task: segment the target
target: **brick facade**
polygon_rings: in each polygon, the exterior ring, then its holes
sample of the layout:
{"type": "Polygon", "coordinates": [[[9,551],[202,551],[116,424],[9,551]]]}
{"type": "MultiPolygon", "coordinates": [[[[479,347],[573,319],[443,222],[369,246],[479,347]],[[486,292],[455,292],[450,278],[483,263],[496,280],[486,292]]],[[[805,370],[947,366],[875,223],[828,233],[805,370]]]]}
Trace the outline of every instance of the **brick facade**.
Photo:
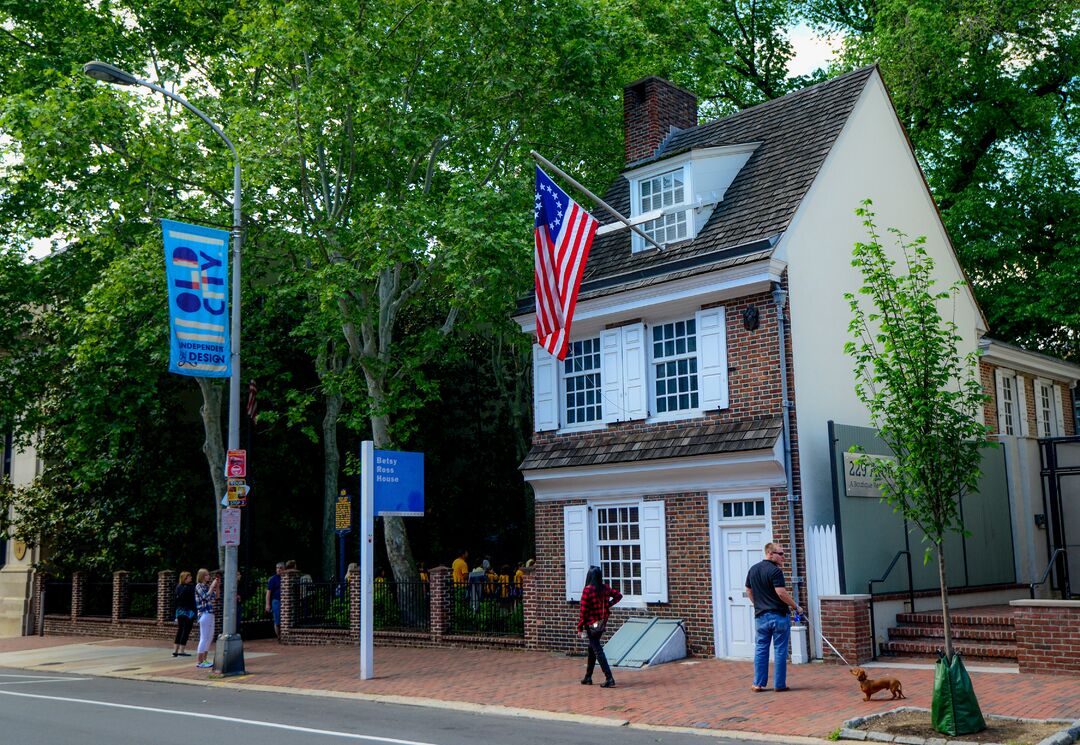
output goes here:
{"type": "Polygon", "coordinates": [[[697,125],[697,100],[695,95],[657,77],[649,77],[627,85],[624,89],[624,136],[625,162],[629,164],[652,156],[673,127],[683,129],[697,125]]]}
{"type": "MultiPolygon", "coordinates": [[[[606,429],[638,432],[674,431],[706,421],[741,422],[783,413],[776,306],[770,291],[707,304],[703,308],[724,307],[727,339],[729,405],[721,410],[707,412],[704,417],[672,422],[647,423],[642,421],[609,424],[606,429]],[[759,326],[751,331],[744,326],[743,315],[752,305],[759,313],[759,326]]],[[[633,614],[683,619],[686,625],[688,655],[714,656],[714,641],[708,500],[705,493],[646,495],[645,500],[661,499],[665,502],[668,602],[631,610],[616,606],[612,617],[615,625],[633,614]]],[[[536,502],[535,525],[537,568],[528,580],[537,607],[526,604],[526,640],[530,647],[582,652],[585,647],[573,632],[577,617],[577,604],[566,600],[564,556],[563,506],[584,504],[584,500],[563,500],[555,502],[536,502]],[[544,622],[530,628],[530,612],[544,622]]],[[[793,343],[788,323],[785,336],[791,421],[793,493],[800,494],[797,424],[794,405],[793,343]]],[[[788,496],[786,486],[769,490],[773,539],[787,546],[791,534],[788,528],[788,496]]],[[[800,601],[805,603],[805,551],[801,502],[793,504],[800,601]]],[[[594,432],[559,434],[553,430],[533,434],[533,445],[592,436],[594,432]]],[[[717,485],[723,485],[723,473],[717,472],[717,485]]],[[[784,569],[791,587],[790,567],[784,569]]]]}
{"type": "MultiPolygon", "coordinates": [[[[822,596],[820,600],[820,631],[840,652],[849,664],[855,665],[872,658],[873,654],[870,626],[870,595],[850,595],[822,596]]],[[[840,659],[828,645],[823,644],[823,661],[841,663],[840,659]]]]}
{"type": "MultiPolygon", "coordinates": [[[[983,408],[985,423],[991,433],[1000,433],[997,406],[998,406],[995,373],[999,366],[993,364],[983,359],[979,361],[979,377],[984,392],[988,397],[983,408]]],[[[1045,380],[1051,380],[1046,376],[1039,376],[1023,371],[1023,393],[1025,405],[1025,418],[1029,435],[1033,437],[1040,437],[1036,418],[1035,387],[1035,379],[1040,377],[1045,380]]],[[[1067,383],[1057,380],[1052,380],[1060,395],[1062,404],[1062,431],[1064,436],[1076,436],[1075,418],[1072,401],[1072,391],[1067,383]]]]}
{"type": "Polygon", "coordinates": [[[1019,669],[1021,673],[1068,674],[1080,675],[1080,601],[1066,600],[1012,600],[1019,669]]]}

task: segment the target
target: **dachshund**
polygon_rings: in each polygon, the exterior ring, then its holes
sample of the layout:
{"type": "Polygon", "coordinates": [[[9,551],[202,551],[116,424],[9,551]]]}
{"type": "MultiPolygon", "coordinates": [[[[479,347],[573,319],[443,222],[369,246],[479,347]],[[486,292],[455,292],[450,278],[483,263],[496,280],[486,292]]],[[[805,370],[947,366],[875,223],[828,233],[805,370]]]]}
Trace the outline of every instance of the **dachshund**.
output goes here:
{"type": "Polygon", "coordinates": [[[861,668],[852,668],[848,671],[859,680],[860,687],[864,695],[864,701],[870,701],[873,694],[879,691],[886,690],[890,691],[892,695],[892,699],[905,699],[906,697],[902,691],[902,685],[899,679],[895,678],[888,678],[868,679],[865,671],[861,668]]]}

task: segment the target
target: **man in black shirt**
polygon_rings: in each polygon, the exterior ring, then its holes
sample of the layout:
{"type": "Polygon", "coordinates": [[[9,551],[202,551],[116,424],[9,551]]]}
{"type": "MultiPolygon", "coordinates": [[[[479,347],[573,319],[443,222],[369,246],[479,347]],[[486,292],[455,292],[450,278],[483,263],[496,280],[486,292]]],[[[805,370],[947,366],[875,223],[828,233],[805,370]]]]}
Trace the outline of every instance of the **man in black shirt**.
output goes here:
{"type": "Polygon", "coordinates": [[[805,612],[794,600],[786,588],[782,567],[785,556],[784,548],[780,544],[768,543],[765,547],[765,559],[750,568],[745,582],[746,592],[755,609],[756,640],[753,691],[758,692],[766,690],[770,641],[774,649],[774,688],[776,692],[786,691],[786,668],[790,636],[789,607],[801,615],[805,612]]]}

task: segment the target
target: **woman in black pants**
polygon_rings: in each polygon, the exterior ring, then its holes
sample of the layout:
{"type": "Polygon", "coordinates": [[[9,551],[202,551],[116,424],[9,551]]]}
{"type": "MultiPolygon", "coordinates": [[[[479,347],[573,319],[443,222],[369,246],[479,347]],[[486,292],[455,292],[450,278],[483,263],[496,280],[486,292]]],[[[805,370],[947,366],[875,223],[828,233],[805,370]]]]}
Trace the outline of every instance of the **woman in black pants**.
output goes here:
{"type": "Polygon", "coordinates": [[[175,589],[176,603],[176,611],[175,616],[178,628],[174,641],[174,649],[173,656],[191,656],[185,650],[186,645],[196,616],[195,593],[191,572],[184,571],[180,575],[178,584],[175,589]]]}
{"type": "Polygon", "coordinates": [[[579,621],[577,625],[577,631],[588,638],[589,648],[586,674],[580,683],[584,685],[591,685],[594,667],[598,660],[607,680],[600,686],[606,688],[614,687],[615,683],[601,641],[606,628],[610,607],[622,600],[622,593],[604,584],[601,568],[594,566],[589,570],[580,601],[579,621]]]}

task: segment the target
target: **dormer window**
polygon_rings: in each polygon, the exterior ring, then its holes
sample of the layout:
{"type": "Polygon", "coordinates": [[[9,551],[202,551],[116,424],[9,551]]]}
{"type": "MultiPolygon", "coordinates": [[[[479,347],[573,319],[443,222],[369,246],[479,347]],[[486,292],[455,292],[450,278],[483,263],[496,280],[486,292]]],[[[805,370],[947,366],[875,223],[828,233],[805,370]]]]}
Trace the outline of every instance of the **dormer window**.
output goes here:
{"type": "MultiPolygon", "coordinates": [[[[692,221],[690,214],[691,207],[686,196],[690,193],[689,174],[689,163],[675,168],[668,167],[658,173],[655,167],[650,172],[633,181],[633,201],[632,210],[634,222],[639,223],[642,230],[659,244],[664,245],[684,240],[690,237],[692,221]]],[[[636,233],[633,238],[633,250],[638,251],[653,247],[636,233]]]]}
{"type": "Polygon", "coordinates": [[[688,227],[687,212],[683,210],[669,212],[664,209],[684,205],[686,191],[684,169],[679,168],[639,181],[639,197],[638,214],[645,215],[654,211],[661,211],[661,217],[643,222],[642,231],[661,244],[673,243],[688,237],[688,227]]]}

